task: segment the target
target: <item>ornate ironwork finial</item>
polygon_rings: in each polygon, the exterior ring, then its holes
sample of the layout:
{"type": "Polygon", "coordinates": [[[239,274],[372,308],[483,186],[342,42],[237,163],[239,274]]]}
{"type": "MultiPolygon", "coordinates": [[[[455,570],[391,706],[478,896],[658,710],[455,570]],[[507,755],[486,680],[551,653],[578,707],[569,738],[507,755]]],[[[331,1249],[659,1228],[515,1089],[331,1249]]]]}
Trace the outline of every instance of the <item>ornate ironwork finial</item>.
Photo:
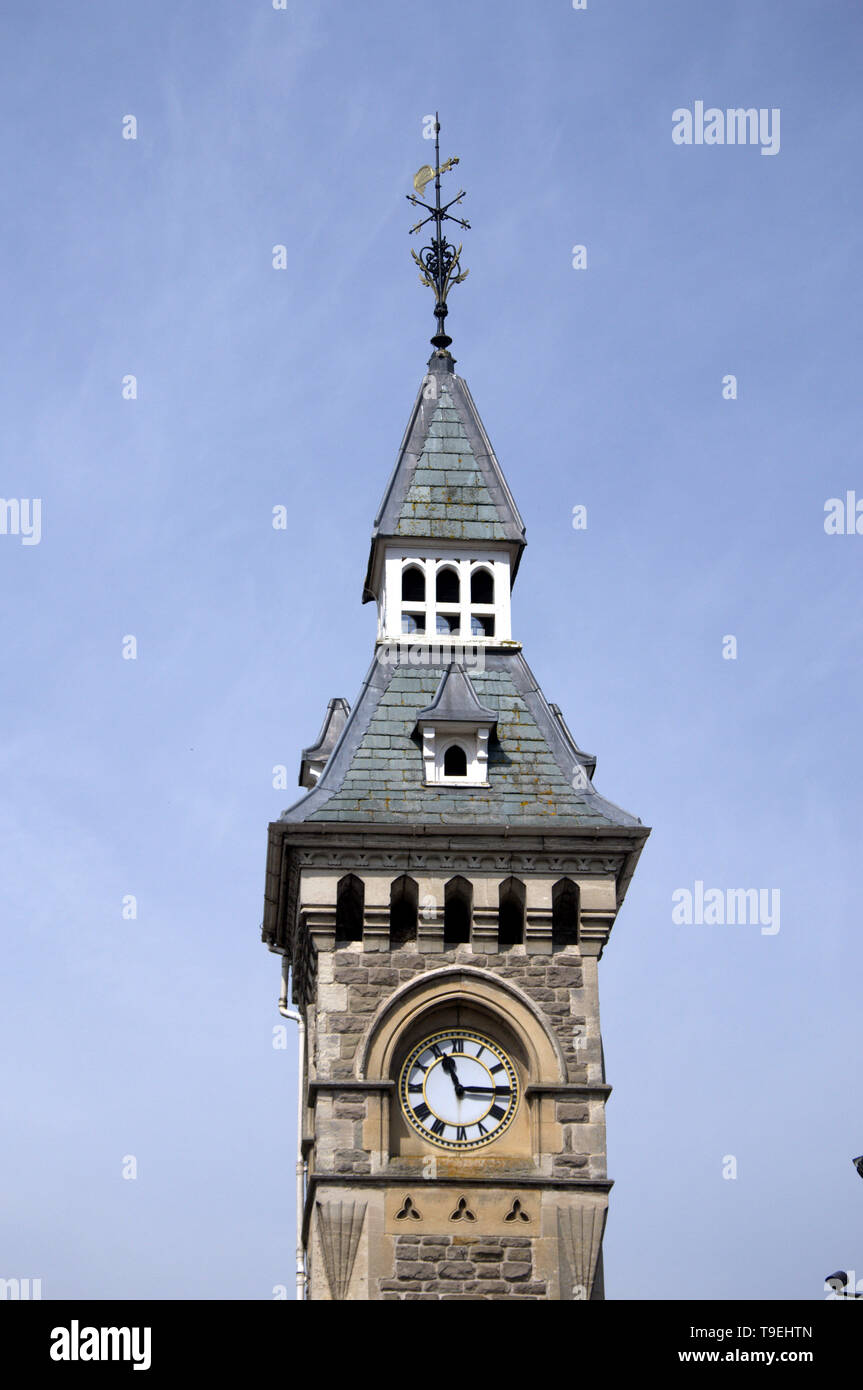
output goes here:
{"type": "Polygon", "coordinates": [[[443,228],[444,220],[450,220],[465,229],[471,229],[468,222],[452,215],[448,209],[461,202],[465,194],[463,189],[454,198],[442,206],[440,176],[459,163],[459,158],[453,157],[440,164],[439,138],[440,126],[437,113],[435,113],[435,166],[423,165],[413,179],[415,193],[407,196],[408,200],[430,214],[411,228],[411,236],[431,221],[435,225],[430,244],[422,248],[418,255],[413,249],[411,253],[419,268],[421,283],[431,288],[435,295],[434,313],[437,323],[436,333],[431,339],[432,345],[441,352],[447,350],[453,339],[445,332],[445,320],[448,313],[447,296],[452,285],[462,282],[469,272],[460,268],[461,243],[457,247],[447,240],[443,228]],[[433,180],[435,184],[435,206],[431,206],[423,200],[426,185],[433,180]]]}

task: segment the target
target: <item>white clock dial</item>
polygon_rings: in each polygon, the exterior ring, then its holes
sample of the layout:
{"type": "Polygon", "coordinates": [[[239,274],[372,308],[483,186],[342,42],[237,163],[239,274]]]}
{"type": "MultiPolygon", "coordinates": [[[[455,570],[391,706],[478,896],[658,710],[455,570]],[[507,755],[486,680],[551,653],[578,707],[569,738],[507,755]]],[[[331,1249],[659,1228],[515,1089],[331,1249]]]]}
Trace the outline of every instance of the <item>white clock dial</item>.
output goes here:
{"type": "Polygon", "coordinates": [[[415,1131],[435,1146],[455,1150],[468,1150],[483,1146],[498,1138],[513,1120],[519,1100],[518,1076],[513,1064],[501,1047],[486,1036],[472,1030],[453,1029],[435,1033],[414,1047],[403,1065],[399,1082],[399,1096],[405,1118],[415,1131]]]}

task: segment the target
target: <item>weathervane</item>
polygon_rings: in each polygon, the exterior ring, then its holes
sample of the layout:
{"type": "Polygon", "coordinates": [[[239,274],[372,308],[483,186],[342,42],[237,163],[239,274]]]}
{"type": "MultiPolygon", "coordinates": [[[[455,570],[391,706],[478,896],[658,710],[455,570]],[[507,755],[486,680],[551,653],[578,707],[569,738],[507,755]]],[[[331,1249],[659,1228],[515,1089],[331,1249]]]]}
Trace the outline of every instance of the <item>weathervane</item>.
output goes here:
{"type": "Polygon", "coordinates": [[[415,194],[405,196],[416,206],[425,209],[429,215],[409,230],[412,236],[429,222],[435,222],[435,231],[430,244],[422,248],[418,255],[412,248],[411,253],[421,272],[420,277],[421,283],[433,289],[435,296],[434,314],[437,321],[437,331],[430,341],[437,350],[447,350],[452,340],[445,331],[444,323],[448,312],[447,297],[451,285],[460,283],[468,276],[468,270],[461,271],[460,260],[462,244],[456,247],[446,239],[443,230],[443,221],[451,220],[464,229],[470,229],[469,223],[450,214],[448,209],[461,202],[465,194],[464,190],[442,207],[440,176],[459,163],[459,158],[453,157],[440,164],[439,138],[440,126],[437,113],[435,113],[435,168],[424,164],[413,178],[415,194]],[[435,203],[434,208],[422,200],[425,188],[433,178],[435,182],[435,203]]]}

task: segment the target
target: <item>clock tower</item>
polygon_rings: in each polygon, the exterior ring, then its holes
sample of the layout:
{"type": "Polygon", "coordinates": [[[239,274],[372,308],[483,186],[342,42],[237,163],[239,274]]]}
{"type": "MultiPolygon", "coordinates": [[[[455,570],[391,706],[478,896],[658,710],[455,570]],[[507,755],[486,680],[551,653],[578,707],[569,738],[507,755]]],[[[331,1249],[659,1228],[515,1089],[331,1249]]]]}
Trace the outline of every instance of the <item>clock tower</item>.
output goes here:
{"type": "Polygon", "coordinates": [[[441,163],[436,141],[435,168],[420,169],[411,200],[434,226],[430,243],[416,259],[436,301],[434,346],[374,526],[362,600],[377,604],[377,638],[370,666],[354,706],[331,699],[317,743],[302,751],[302,798],[270,826],[263,940],[283,958],[283,1012],[297,1018],[300,1032],[299,1283],[302,1296],[315,1300],[492,1299],[566,1300],[603,1298],[602,1245],[608,1202],[604,1112],[608,1096],[599,1023],[597,965],[649,831],[594,789],[595,759],[578,747],[557,705],[548,703],[522,653],[522,632],[511,625],[510,595],[525,544],[524,526],[466,383],[456,372],[445,327],[448,289],[465,275],[443,225],[455,219],[440,202],[441,163]],[[434,178],[435,204],[422,201],[434,178]]]}

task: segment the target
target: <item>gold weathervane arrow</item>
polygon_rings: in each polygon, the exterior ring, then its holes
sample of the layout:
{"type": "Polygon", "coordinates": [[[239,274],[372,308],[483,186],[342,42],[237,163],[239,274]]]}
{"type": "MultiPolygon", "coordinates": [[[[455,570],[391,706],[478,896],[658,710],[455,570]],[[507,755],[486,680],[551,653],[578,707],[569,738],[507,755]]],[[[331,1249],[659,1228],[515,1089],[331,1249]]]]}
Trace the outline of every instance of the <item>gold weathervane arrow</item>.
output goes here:
{"type": "Polygon", "coordinates": [[[436,170],[427,164],[423,165],[413,177],[413,186],[415,191],[422,199],[427,184],[438,175],[446,172],[459,163],[459,157],[453,157],[446,161],[436,170]]]}

